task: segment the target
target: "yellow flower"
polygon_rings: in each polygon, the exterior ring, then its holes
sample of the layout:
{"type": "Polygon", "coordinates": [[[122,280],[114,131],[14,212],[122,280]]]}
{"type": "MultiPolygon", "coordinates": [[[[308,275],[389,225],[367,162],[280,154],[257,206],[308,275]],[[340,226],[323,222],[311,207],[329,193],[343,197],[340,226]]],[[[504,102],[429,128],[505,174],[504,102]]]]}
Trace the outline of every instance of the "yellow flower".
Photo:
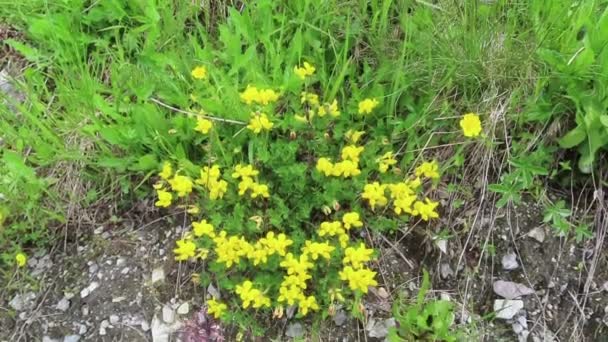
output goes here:
{"type": "Polygon", "coordinates": [[[252,131],[256,134],[258,134],[263,130],[271,131],[272,127],[273,127],[273,123],[269,120],[266,114],[262,113],[263,114],[252,113],[252,116],[248,125],[247,126],[248,129],[252,131]]]}
{"type": "Polygon", "coordinates": [[[246,309],[251,305],[253,308],[270,307],[271,303],[270,299],[263,294],[260,290],[254,288],[252,281],[246,280],[241,284],[236,286],[235,292],[239,295],[243,303],[242,306],[246,309]]]}
{"type": "Polygon", "coordinates": [[[207,222],[207,220],[203,220],[199,222],[194,222],[192,223],[193,231],[194,235],[198,237],[204,236],[204,235],[208,236],[212,238],[215,237],[215,234],[213,225],[207,222]]]}
{"type": "Polygon", "coordinates": [[[250,106],[253,103],[264,105],[277,101],[280,95],[274,91],[270,89],[259,89],[253,86],[248,85],[245,91],[243,91],[240,95],[241,100],[250,106]]]}
{"type": "Polygon", "coordinates": [[[361,114],[368,114],[372,112],[374,108],[375,108],[379,105],[379,101],[376,99],[370,99],[368,98],[358,103],[358,113],[361,114]]]}
{"type": "Polygon", "coordinates": [[[312,260],[317,260],[319,256],[329,260],[331,256],[330,253],[335,250],[335,247],[331,245],[327,242],[320,243],[307,240],[301,250],[303,254],[310,256],[312,260]]]}
{"type": "Polygon", "coordinates": [[[281,256],[285,256],[286,254],[287,247],[293,244],[292,240],[287,238],[287,236],[283,233],[278,234],[275,238],[275,232],[269,231],[265,238],[260,239],[260,243],[266,247],[270,255],[277,253],[281,256]]]}
{"type": "Polygon", "coordinates": [[[200,208],[198,206],[194,205],[189,205],[186,210],[187,213],[194,215],[198,214],[200,212],[200,208]]]}
{"type": "Polygon", "coordinates": [[[205,66],[196,66],[191,72],[192,77],[196,79],[205,79],[207,76],[207,70],[205,66]]]}
{"type": "Polygon", "coordinates": [[[303,296],[302,290],[299,286],[286,284],[285,281],[279,289],[279,296],[277,300],[279,302],[285,302],[289,305],[294,305],[298,299],[303,296]]]}
{"type": "Polygon", "coordinates": [[[299,301],[298,304],[299,309],[299,313],[303,316],[307,315],[308,311],[310,310],[315,311],[319,310],[319,306],[316,301],[316,298],[313,296],[307,296],[309,297],[302,296],[299,301]]]}
{"type": "Polygon", "coordinates": [[[373,249],[367,249],[363,243],[361,243],[358,248],[350,247],[346,248],[345,252],[345,256],[343,260],[344,266],[350,263],[353,269],[358,269],[362,268],[364,263],[370,261],[373,253],[373,249]]]}
{"type": "Polygon", "coordinates": [[[307,102],[309,104],[314,107],[318,107],[320,104],[318,95],[313,93],[303,92],[301,94],[301,102],[302,104],[307,102]]]}
{"type": "Polygon", "coordinates": [[[251,177],[243,177],[241,181],[238,186],[239,190],[239,195],[244,195],[247,190],[253,188],[254,184],[256,184],[251,177]]]}
{"type": "Polygon", "coordinates": [[[266,105],[277,101],[279,97],[279,94],[274,91],[270,89],[264,89],[259,91],[259,95],[258,102],[263,105],[266,105]]]}
{"type": "Polygon", "coordinates": [[[21,252],[20,252],[15,255],[15,261],[18,267],[23,267],[26,265],[27,261],[27,255],[21,252]]]}
{"type": "Polygon", "coordinates": [[[259,196],[266,198],[270,198],[268,185],[264,184],[253,183],[252,188],[251,198],[256,198],[259,196]]]}
{"type": "Polygon", "coordinates": [[[334,170],[334,166],[332,162],[327,158],[322,157],[324,158],[319,158],[316,165],[316,169],[320,172],[324,174],[325,176],[329,176],[333,175],[334,170]]]}
{"type": "Polygon", "coordinates": [[[173,178],[168,181],[171,186],[173,191],[177,192],[178,197],[183,197],[187,195],[192,192],[192,188],[193,184],[192,180],[188,177],[175,174],[173,178]]]}
{"type": "Polygon", "coordinates": [[[197,124],[195,128],[195,130],[203,134],[208,134],[208,132],[212,129],[213,125],[212,121],[204,118],[197,118],[197,124]]]}
{"type": "Polygon", "coordinates": [[[211,168],[207,166],[203,167],[200,172],[200,178],[196,180],[196,183],[202,185],[206,187],[210,187],[208,186],[215,181],[217,181],[221,175],[221,171],[218,165],[212,165],[211,168]]]}
{"type": "Polygon", "coordinates": [[[346,248],[347,244],[348,246],[349,239],[349,235],[345,233],[347,232],[343,232],[338,235],[339,242],[342,248],[346,248]]]}
{"type": "Polygon", "coordinates": [[[364,148],[363,146],[349,145],[348,145],[342,148],[341,155],[342,160],[350,160],[356,163],[358,163],[360,154],[363,152],[364,148]]]}
{"type": "Polygon", "coordinates": [[[373,211],[376,205],[383,206],[387,204],[388,200],[384,194],[387,185],[382,184],[382,185],[376,182],[369,184],[364,185],[364,191],[362,195],[362,199],[367,199],[370,206],[373,211]]]}
{"type": "Polygon", "coordinates": [[[369,286],[376,286],[377,284],[374,278],[376,272],[364,268],[359,270],[355,270],[350,266],[345,266],[343,270],[339,272],[340,279],[348,282],[350,288],[354,291],[360,291],[367,294],[369,286]]]}
{"type": "Polygon", "coordinates": [[[324,105],[319,107],[318,110],[317,114],[321,117],[322,117],[328,114],[333,117],[337,117],[341,114],[338,108],[338,103],[336,99],[334,99],[331,104],[329,103],[324,104],[324,105]]]}
{"type": "Polygon", "coordinates": [[[436,179],[440,178],[440,175],[438,171],[439,167],[437,162],[433,160],[433,161],[429,162],[425,162],[415,169],[415,175],[418,177],[423,176],[430,179],[436,179]]]}
{"type": "Polygon", "coordinates": [[[170,206],[172,202],[173,196],[170,192],[162,190],[163,189],[157,189],[157,191],[158,201],[155,202],[155,206],[159,207],[163,207],[165,208],[170,206]]]}
{"type": "Polygon", "coordinates": [[[379,170],[382,174],[387,172],[389,167],[394,165],[398,162],[397,161],[394,157],[392,151],[390,151],[381,156],[377,161],[379,164],[379,170]]]}
{"type": "Polygon", "coordinates": [[[344,214],[342,218],[342,222],[344,223],[344,228],[348,230],[352,227],[360,227],[364,226],[360,219],[360,215],[356,212],[351,212],[344,214]]]}
{"type": "Polygon", "coordinates": [[[221,199],[227,191],[227,189],[228,183],[224,180],[220,180],[218,181],[211,181],[208,186],[209,192],[209,198],[212,200],[221,199]]]}
{"type": "Polygon", "coordinates": [[[299,78],[303,80],[308,76],[314,75],[315,69],[316,68],[307,62],[303,62],[303,67],[294,66],[294,72],[299,78]]]}
{"type": "Polygon", "coordinates": [[[190,258],[194,258],[196,254],[196,245],[192,240],[188,239],[183,239],[175,241],[178,247],[174,249],[175,259],[177,261],[184,261],[190,258]]]}
{"type": "Polygon", "coordinates": [[[330,299],[333,303],[335,301],[344,302],[345,300],[344,296],[342,294],[342,290],[337,288],[333,288],[328,291],[328,292],[330,295],[330,299]]]}
{"type": "Polygon", "coordinates": [[[167,161],[163,163],[162,171],[159,174],[160,177],[164,180],[169,180],[171,177],[173,173],[172,167],[170,162],[167,161]]]}
{"type": "Polygon", "coordinates": [[[334,236],[344,234],[344,230],[342,224],[343,223],[339,221],[327,222],[327,221],[321,223],[319,229],[318,234],[322,237],[326,235],[330,236],[334,236]]]}
{"type": "Polygon", "coordinates": [[[432,218],[438,218],[439,216],[435,210],[439,203],[430,200],[426,197],[425,202],[418,201],[414,203],[414,208],[411,214],[415,216],[420,216],[425,222],[432,218]]]}
{"type": "Polygon", "coordinates": [[[270,254],[268,249],[263,244],[258,241],[248,253],[247,258],[253,261],[254,266],[257,266],[259,264],[265,264],[267,261],[267,259],[270,254]]]}
{"type": "Polygon", "coordinates": [[[218,319],[224,314],[227,309],[227,305],[216,300],[212,299],[207,301],[207,314],[212,315],[217,319],[218,319]]]}
{"type": "Polygon", "coordinates": [[[358,131],[348,130],[345,135],[346,139],[352,143],[352,144],[356,144],[365,133],[364,131],[358,131]]]}
{"type": "Polygon", "coordinates": [[[255,170],[252,165],[247,165],[239,164],[237,165],[236,165],[233,173],[232,174],[232,178],[239,179],[237,178],[253,177],[258,175],[259,171],[255,170]]]}
{"type": "Polygon", "coordinates": [[[355,176],[359,175],[361,172],[356,162],[349,160],[345,160],[338,163],[334,164],[333,171],[333,175],[336,176],[342,176],[346,178],[348,177],[355,176]]]}
{"type": "Polygon", "coordinates": [[[226,267],[229,268],[234,264],[240,264],[240,258],[250,254],[253,248],[243,237],[233,236],[227,237],[226,232],[223,231],[213,239],[215,246],[215,250],[217,257],[217,263],[225,263],[226,267]]]}
{"type": "Polygon", "coordinates": [[[478,115],[474,113],[469,113],[464,115],[460,122],[460,127],[462,128],[464,136],[469,137],[474,137],[478,136],[481,132],[482,128],[480,119],[478,115]]]}
{"type": "Polygon", "coordinates": [[[305,254],[300,255],[299,259],[295,258],[292,253],[287,253],[284,258],[280,265],[282,267],[287,269],[288,275],[294,274],[298,275],[302,274],[306,274],[308,269],[311,269],[314,265],[308,261],[308,256],[305,254]]]}

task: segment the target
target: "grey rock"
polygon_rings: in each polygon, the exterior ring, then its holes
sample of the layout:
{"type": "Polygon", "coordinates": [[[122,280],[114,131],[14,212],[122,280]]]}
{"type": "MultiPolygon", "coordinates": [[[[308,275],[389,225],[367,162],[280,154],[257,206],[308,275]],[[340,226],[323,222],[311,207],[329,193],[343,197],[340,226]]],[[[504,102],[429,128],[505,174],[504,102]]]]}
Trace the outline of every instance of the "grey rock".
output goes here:
{"type": "Polygon", "coordinates": [[[77,342],[79,341],[81,336],[79,335],[69,335],[64,337],[63,342],[77,342]]]}
{"type": "Polygon", "coordinates": [[[220,292],[210,283],[207,289],[207,291],[211,297],[212,297],[217,300],[222,298],[221,297],[220,292]]]}
{"type": "Polygon", "coordinates": [[[172,333],[179,330],[182,326],[182,322],[176,322],[170,325],[165,323],[155,315],[152,320],[150,328],[153,342],[169,342],[170,337],[172,333]]]}
{"type": "Polygon", "coordinates": [[[175,313],[173,309],[170,306],[166,305],[162,307],[162,318],[164,322],[170,324],[174,322],[175,320],[175,313]]]}
{"type": "Polygon", "coordinates": [[[119,323],[120,321],[120,317],[117,315],[111,315],[110,314],[109,319],[110,324],[114,325],[119,323]]]}
{"type": "Polygon", "coordinates": [[[603,291],[608,292],[608,281],[604,282],[604,283],[602,287],[603,291]]]}
{"type": "Polygon", "coordinates": [[[63,297],[56,305],[56,309],[60,311],[64,312],[68,310],[70,306],[70,302],[67,298],[63,297]]]}
{"type": "Polygon", "coordinates": [[[440,267],[440,272],[441,278],[446,279],[454,275],[454,271],[453,271],[448,263],[442,263],[440,267]]]}
{"type": "Polygon", "coordinates": [[[518,268],[519,266],[517,259],[517,257],[515,253],[512,252],[503,256],[501,261],[503,269],[506,270],[513,270],[518,268]]]}
{"type": "Polygon", "coordinates": [[[52,337],[47,336],[43,336],[42,341],[43,342],[60,342],[59,340],[51,338],[52,337]]]}
{"type": "Polygon", "coordinates": [[[155,315],[152,320],[151,328],[152,342],[169,342],[169,339],[171,331],[170,327],[165,324],[155,315]]]}
{"type": "Polygon", "coordinates": [[[152,272],[151,280],[152,284],[154,284],[158,282],[163,282],[165,279],[165,273],[163,267],[157,267],[159,268],[155,268],[152,272]]]}
{"type": "Polygon", "coordinates": [[[13,308],[14,310],[18,311],[22,311],[27,310],[33,308],[34,304],[33,300],[37,297],[36,296],[35,293],[31,292],[27,292],[27,293],[15,295],[11,301],[9,302],[9,306],[13,308]]]}
{"type": "Polygon", "coordinates": [[[177,313],[180,315],[185,315],[189,313],[190,307],[188,302],[183,302],[177,309],[177,313]]]}
{"type": "Polygon", "coordinates": [[[528,232],[527,236],[541,243],[544,242],[546,236],[544,228],[540,227],[537,227],[528,232]]]}
{"type": "Polygon", "coordinates": [[[93,263],[94,264],[89,265],[89,273],[95,273],[99,270],[99,266],[97,264],[93,263]]]}
{"type": "Polygon", "coordinates": [[[99,331],[99,335],[104,336],[107,334],[107,330],[106,329],[110,327],[110,323],[107,320],[103,320],[100,324],[99,331]]]}
{"type": "Polygon", "coordinates": [[[297,323],[290,323],[288,327],[287,328],[285,335],[290,338],[299,338],[303,336],[304,334],[304,329],[302,325],[302,324],[295,322],[297,323]]]}
{"type": "Polygon", "coordinates": [[[80,292],[81,298],[85,298],[98,288],[100,284],[98,282],[94,281],[86,287],[80,292]]]}
{"type": "Polygon", "coordinates": [[[333,317],[333,322],[336,324],[334,325],[340,326],[344,325],[347,319],[347,315],[345,314],[344,310],[340,309],[339,310],[338,309],[333,317]]]}
{"type": "Polygon", "coordinates": [[[515,299],[524,296],[529,295],[534,293],[534,290],[522,284],[517,283],[508,281],[499,280],[494,282],[493,287],[494,293],[506,299],[515,299]]]}
{"type": "Polygon", "coordinates": [[[390,328],[395,326],[395,320],[394,318],[390,318],[382,321],[377,321],[370,327],[368,327],[368,335],[369,337],[378,338],[383,338],[387,336],[390,328]]]}
{"type": "Polygon", "coordinates": [[[498,299],[494,301],[493,309],[496,315],[496,318],[508,320],[513,318],[518,312],[524,308],[523,300],[504,300],[498,299]]]}
{"type": "Polygon", "coordinates": [[[87,331],[88,330],[86,325],[84,324],[79,324],[79,329],[78,334],[80,335],[84,335],[87,331]]]}
{"type": "Polygon", "coordinates": [[[140,325],[142,330],[145,332],[149,331],[150,329],[150,325],[146,320],[142,320],[140,325]]]}

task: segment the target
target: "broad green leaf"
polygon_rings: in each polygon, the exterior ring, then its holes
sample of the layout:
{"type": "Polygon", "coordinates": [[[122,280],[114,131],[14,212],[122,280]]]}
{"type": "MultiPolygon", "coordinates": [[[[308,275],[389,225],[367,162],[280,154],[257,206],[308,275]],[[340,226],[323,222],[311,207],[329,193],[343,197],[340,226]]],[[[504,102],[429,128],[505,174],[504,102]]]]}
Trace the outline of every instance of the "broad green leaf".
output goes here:
{"type": "Polygon", "coordinates": [[[587,135],[585,130],[582,126],[578,126],[572,130],[562,137],[559,141],[559,143],[562,148],[571,148],[576,146],[582,143],[585,139],[587,135]]]}

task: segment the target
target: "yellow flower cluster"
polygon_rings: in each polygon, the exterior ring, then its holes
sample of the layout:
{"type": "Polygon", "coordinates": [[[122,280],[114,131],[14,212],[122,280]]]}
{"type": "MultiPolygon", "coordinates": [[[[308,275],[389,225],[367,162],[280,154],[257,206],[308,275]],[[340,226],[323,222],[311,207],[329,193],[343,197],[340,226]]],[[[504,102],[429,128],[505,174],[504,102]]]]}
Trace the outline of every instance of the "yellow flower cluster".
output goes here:
{"type": "Polygon", "coordinates": [[[17,266],[20,267],[24,267],[27,263],[27,255],[21,252],[20,252],[15,255],[15,261],[17,266]]]}
{"type": "Polygon", "coordinates": [[[238,192],[241,197],[249,190],[251,190],[251,198],[255,198],[259,197],[268,198],[270,197],[268,185],[264,184],[257,183],[253,178],[258,175],[259,171],[255,169],[251,165],[247,165],[237,164],[231,176],[235,179],[240,179],[238,186],[238,192]]]}
{"type": "Polygon", "coordinates": [[[253,132],[253,133],[258,134],[262,132],[263,130],[270,131],[274,125],[269,119],[267,115],[263,113],[253,112],[255,113],[251,113],[251,117],[247,128],[253,132]]]}
{"type": "Polygon", "coordinates": [[[309,63],[308,62],[304,62],[302,67],[296,66],[294,66],[294,72],[299,78],[303,80],[307,78],[305,77],[311,76],[313,75],[316,69],[316,68],[309,63]]]}
{"type": "Polygon", "coordinates": [[[310,122],[316,116],[323,117],[328,115],[334,118],[338,117],[341,113],[339,109],[337,100],[335,99],[331,102],[321,104],[319,100],[319,96],[317,94],[306,92],[301,92],[301,104],[305,104],[308,106],[307,111],[307,115],[295,115],[295,120],[302,122],[310,122]]]}
{"type": "Polygon", "coordinates": [[[224,180],[220,179],[221,171],[218,165],[212,165],[211,167],[207,166],[203,167],[200,172],[200,178],[196,180],[196,183],[206,188],[209,192],[209,198],[212,200],[221,199],[227,191],[228,183],[224,180]]]}
{"type": "Polygon", "coordinates": [[[224,314],[227,309],[227,305],[214,299],[212,299],[207,301],[207,312],[209,315],[213,315],[216,319],[218,319],[224,314]]]}
{"type": "Polygon", "coordinates": [[[285,234],[281,233],[277,235],[271,231],[267,233],[266,237],[258,240],[253,247],[248,249],[247,258],[251,260],[256,267],[260,263],[264,264],[267,263],[268,257],[277,254],[281,256],[285,256],[287,252],[287,247],[293,244],[292,240],[287,238],[285,234]]]}
{"type": "Polygon", "coordinates": [[[318,159],[316,166],[317,170],[326,176],[345,177],[358,176],[361,172],[359,168],[359,157],[365,147],[353,145],[346,145],[341,152],[341,157],[342,161],[333,164],[330,159],[323,157],[318,159]]]}
{"type": "Polygon", "coordinates": [[[277,101],[279,97],[278,93],[271,89],[259,89],[254,86],[248,85],[246,89],[240,94],[240,99],[248,105],[254,104],[264,105],[264,106],[277,101]]]}
{"type": "Polygon", "coordinates": [[[204,66],[196,66],[191,72],[191,76],[196,79],[205,79],[207,76],[207,68],[204,66]]]}
{"type": "Polygon", "coordinates": [[[363,223],[360,219],[359,213],[354,212],[343,214],[342,221],[326,221],[321,223],[319,227],[318,234],[321,237],[329,236],[332,237],[336,236],[338,239],[342,248],[345,248],[347,245],[349,240],[348,231],[353,227],[362,227],[363,223]]]}
{"type": "Polygon", "coordinates": [[[177,171],[174,175],[173,173],[173,169],[170,162],[164,162],[161,172],[158,174],[161,180],[153,186],[156,190],[158,199],[155,203],[156,206],[165,208],[171,206],[173,199],[173,194],[164,188],[167,182],[172,191],[176,192],[178,197],[184,197],[192,192],[193,183],[191,178],[187,176],[179,175],[177,171]]]}
{"type": "Polygon", "coordinates": [[[229,268],[234,264],[239,264],[241,257],[245,257],[252,251],[252,246],[246,241],[244,237],[234,236],[228,236],[223,230],[212,239],[215,245],[215,252],[217,256],[216,262],[220,263],[224,263],[227,268],[229,268]]]}
{"type": "MultiPolygon", "coordinates": [[[[427,198],[423,201],[419,201],[416,192],[422,183],[419,177],[412,180],[406,180],[402,182],[389,184],[381,184],[378,182],[369,183],[364,186],[364,190],[362,194],[362,198],[367,200],[372,210],[377,206],[384,206],[388,204],[388,199],[385,194],[386,190],[389,190],[391,199],[393,204],[393,209],[396,214],[408,214],[414,216],[420,216],[425,222],[430,219],[439,217],[436,211],[438,203],[427,198]]],[[[439,177],[436,168],[431,167],[432,163],[424,163],[425,167],[417,169],[416,173],[429,178],[439,177]]]]}
{"type": "Polygon", "coordinates": [[[415,175],[418,177],[423,176],[430,179],[439,179],[440,177],[439,171],[439,166],[437,162],[433,160],[433,161],[429,162],[425,162],[415,169],[415,175]]]}
{"type": "Polygon", "coordinates": [[[359,269],[355,269],[350,266],[345,266],[343,270],[339,273],[340,279],[348,282],[350,288],[354,291],[360,290],[363,293],[367,293],[369,286],[375,286],[378,284],[374,278],[377,273],[365,268],[359,269]]]}
{"type": "Polygon", "coordinates": [[[474,113],[467,113],[462,118],[459,123],[465,137],[475,137],[479,136],[482,130],[481,123],[480,119],[478,115],[474,113]]]}
{"type": "Polygon", "coordinates": [[[217,235],[215,235],[214,226],[210,223],[207,222],[207,220],[202,220],[199,222],[194,222],[192,223],[193,231],[194,235],[197,237],[207,236],[211,238],[213,238],[217,235]]]}
{"type": "MultiPolygon", "coordinates": [[[[288,253],[280,264],[280,266],[286,269],[287,273],[279,289],[279,296],[277,300],[280,303],[284,303],[291,305],[297,304],[299,308],[299,313],[304,317],[310,310],[315,311],[320,309],[314,296],[306,296],[303,290],[307,288],[306,280],[311,279],[311,275],[307,272],[315,265],[308,260],[310,248],[304,247],[307,251],[296,258],[292,253],[288,253]]],[[[318,255],[324,256],[326,252],[329,258],[329,253],[326,247],[321,247],[316,251],[318,255]]],[[[312,242],[307,241],[309,247],[312,246],[312,242]]]]}
{"type": "Polygon", "coordinates": [[[197,123],[195,129],[195,131],[197,131],[203,134],[208,134],[209,132],[213,127],[213,122],[210,120],[203,118],[197,118],[197,123]]]}
{"type": "Polygon", "coordinates": [[[368,114],[372,112],[379,104],[379,101],[376,99],[371,99],[367,98],[369,99],[365,99],[358,104],[358,113],[361,114],[368,114]]]}
{"type": "Polygon", "coordinates": [[[347,282],[352,291],[360,291],[363,293],[367,293],[369,286],[374,286],[378,284],[374,278],[377,273],[365,268],[364,264],[372,259],[373,251],[374,250],[366,248],[365,243],[360,243],[359,247],[349,247],[345,249],[345,256],[343,260],[344,267],[342,271],[339,272],[340,279],[347,282]]]}
{"type": "Polygon", "coordinates": [[[270,307],[271,303],[270,298],[264,295],[260,290],[253,287],[253,283],[249,280],[245,280],[242,284],[236,286],[235,292],[239,295],[242,301],[242,305],[245,309],[251,306],[254,308],[270,307]]]}
{"type": "Polygon", "coordinates": [[[186,237],[186,238],[176,241],[177,246],[174,250],[175,258],[176,261],[185,261],[196,256],[196,251],[197,247],[195,243],[190,238],[186,237]]]}
{"type": "Polygon", "coordinates": [[[379,172],[382,173],[386,173],[390,167],[396,164],[397,160],[395,159],[392,151],[388,151],[390,152],[387,152],[378,159],[377,161],[379,165],[379,172]]]}

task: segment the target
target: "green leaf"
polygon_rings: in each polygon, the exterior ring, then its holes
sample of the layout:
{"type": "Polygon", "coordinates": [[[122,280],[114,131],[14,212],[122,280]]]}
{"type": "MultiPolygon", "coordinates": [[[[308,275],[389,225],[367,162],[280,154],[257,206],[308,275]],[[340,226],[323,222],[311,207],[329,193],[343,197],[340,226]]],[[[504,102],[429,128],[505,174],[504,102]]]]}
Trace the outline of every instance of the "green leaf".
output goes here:
{"type": "Polygon", "coordinates": [[[576,146],[582,143],[585,139],[587,135],[585,130],[582,126],[578,126],[572,130],[562,137],[559,141],[559,143],[562,148],[571,148],[576,146]]]}

